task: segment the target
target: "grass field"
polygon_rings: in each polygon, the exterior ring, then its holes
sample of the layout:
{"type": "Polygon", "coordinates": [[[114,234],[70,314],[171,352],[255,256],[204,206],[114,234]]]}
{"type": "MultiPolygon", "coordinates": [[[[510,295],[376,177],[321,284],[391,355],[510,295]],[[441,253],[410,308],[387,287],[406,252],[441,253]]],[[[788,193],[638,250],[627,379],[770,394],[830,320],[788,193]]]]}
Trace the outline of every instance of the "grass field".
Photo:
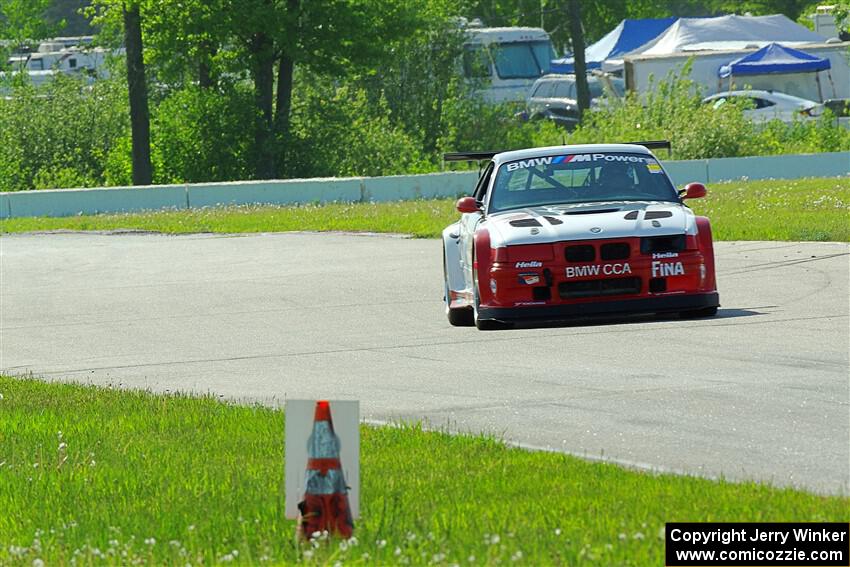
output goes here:
{"type": "MultiPolygon", "coordinates": [[[[209,232],[235,233],[304,230],[327,231],[332,230],[404,233],[420,237],[437,237],[443,228],[458,218],[453,199],[383,203],[309,205],[292,207],[254,206],[118,215],[105,215],[56,218],[17,218],[0,222],[0,232],[15,232],[58,230],[108,230],[131,229],[170,233],[209,232]]],[[[710,184],[708,198],[688,202],[696,212],[711,216],[715,240],[850,241],[850,177],[815,179],[754,181],[710,184]]]]}
{"type": "Polygon", "coordinates": [[[293,521],[284,520],[284,415],[280,410],[232,405],[210,398],[163,395],[0,377],[0,564],[33,565],[123,563],[170,564],[253,563],[364,564],[529,564],[663,565],[663,528],[665,521],[846,521],[850,499],[820,496],[750,483],[737,484],[678,476],[641,473],[561,455],[517,450],[490,438],[428,433],[417,427],[362,427],[362,518],[356,525],[356,542],[318,541],[315,546],[295,544],[293,521]]]}

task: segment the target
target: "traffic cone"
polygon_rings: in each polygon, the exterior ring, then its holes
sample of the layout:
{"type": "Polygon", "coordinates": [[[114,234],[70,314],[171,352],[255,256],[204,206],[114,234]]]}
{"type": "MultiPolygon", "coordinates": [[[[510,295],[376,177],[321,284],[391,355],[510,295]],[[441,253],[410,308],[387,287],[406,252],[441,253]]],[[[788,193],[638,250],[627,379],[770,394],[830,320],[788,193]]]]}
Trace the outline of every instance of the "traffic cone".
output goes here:
{"type": "Polygon", "coordinates": [[[328,401],[320,400],[316,404],[313,429],[308,442],[308,460],[306,470],[306,487],[304,500],[298,504],[301,515],[300,523],[301,533],[304,538],[310,538],[313,533],[326,531],[348,538],[352,535],[353,522],[347,494],[347,488],[339,459],[340,441],[334,430],[328,401]]]}

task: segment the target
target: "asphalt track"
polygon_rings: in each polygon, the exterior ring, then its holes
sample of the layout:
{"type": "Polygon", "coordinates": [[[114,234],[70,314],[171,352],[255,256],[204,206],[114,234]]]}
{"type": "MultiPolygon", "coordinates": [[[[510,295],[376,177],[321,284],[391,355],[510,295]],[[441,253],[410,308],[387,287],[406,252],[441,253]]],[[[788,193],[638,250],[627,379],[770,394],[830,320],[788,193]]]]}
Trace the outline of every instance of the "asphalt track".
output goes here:
{"type": "Polygon", "coordinates": [[[9,373],[35,373],[46,378],[175,391],[211,392],[230,398],[276,403],[288,398],[360,399],[364,419],[424,418],[431,426],[496,434],[518,443],[663,470],[734,479],[755,479],[827,493],[850,494],[850,269],[848,244],[742,242],[717,244],[721,312],[715,319],[690,321],[652,319],[560,325],[481,333],[472,328],[450,328],[442,312],[440,242],[381,236],[293,233],[248,235],[54,234],[0,237],[0,368],[9,373]]]}

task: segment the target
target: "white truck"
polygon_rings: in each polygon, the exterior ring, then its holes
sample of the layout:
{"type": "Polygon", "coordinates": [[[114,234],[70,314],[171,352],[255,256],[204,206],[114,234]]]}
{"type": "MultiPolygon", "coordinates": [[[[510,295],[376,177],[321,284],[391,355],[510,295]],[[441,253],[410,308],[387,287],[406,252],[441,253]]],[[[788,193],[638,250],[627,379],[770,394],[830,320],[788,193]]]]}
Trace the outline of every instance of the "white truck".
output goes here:
{"type": "Polygon", "coordinates": [[[551,60],[556,57],[549,36],[542,28],[516,27],[486,28],[478,20],[464,24],[465,39],[463,47],[462,68],[464,77],[475,84],[484,100],[491,103],[497,103],[513,101],[523,102],[535,80],[548,72],[551,60]]]}

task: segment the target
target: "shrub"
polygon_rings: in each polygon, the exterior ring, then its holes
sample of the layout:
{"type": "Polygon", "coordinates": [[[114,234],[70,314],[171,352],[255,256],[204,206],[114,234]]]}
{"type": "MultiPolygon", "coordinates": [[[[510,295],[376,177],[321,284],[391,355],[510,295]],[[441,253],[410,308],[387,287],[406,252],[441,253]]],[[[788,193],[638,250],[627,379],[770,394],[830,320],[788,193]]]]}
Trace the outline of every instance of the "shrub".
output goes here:
{"type": "Polygon", "coordinates": [[[5,191],[66,187],[102,186],[106,180],[104,174],[106,159],[129,128],[128,108],[125,89],[118,81],[102,80],[88,87],[83,80],[60,75],[37,89],[26,80],[18,80],[8,89],[9,95],[0,100],[0,190],[5,191]]]}
{"type": "Polygon", "coordinates": [[[284,141],[287,152],[285,170],[293,177],[336,176],[373,176],[427,172],[433,169],[421,152],[422,142],[392,123],[386,103],[383,99],[371,105],[364,89],[321,82],[320,84],[303,85],[294,92],[291,138],[284,141]]]}

